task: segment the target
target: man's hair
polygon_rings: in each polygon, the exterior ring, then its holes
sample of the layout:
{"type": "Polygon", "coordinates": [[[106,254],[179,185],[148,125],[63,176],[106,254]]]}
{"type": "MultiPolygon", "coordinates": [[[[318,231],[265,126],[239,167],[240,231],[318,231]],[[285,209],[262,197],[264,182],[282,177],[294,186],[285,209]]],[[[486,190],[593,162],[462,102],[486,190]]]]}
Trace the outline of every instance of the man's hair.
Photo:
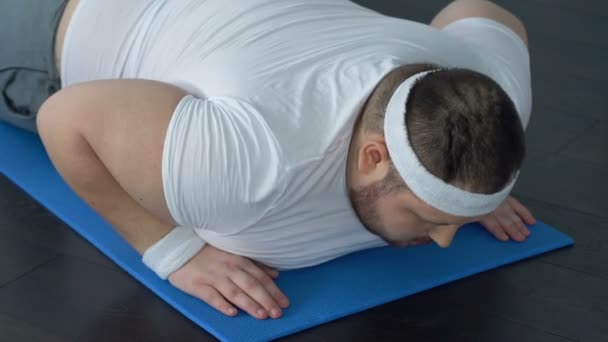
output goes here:
{"type": "MultiPolygon", "coordinates": [[[[501,190],[521,167],[525,156],[525,137],[523,127],[514,104],[506,93],[495,81],[484,75],[470,70],[454,68],[444,68],[417,81],[411,90],[406,105],[406,123],[410,142],[418,158],[427,170],[444,181],[477,193],[493,193],[501,190]]],[[[437,69],[437,65],[419,64],[401,68],[390,74],[381,82],[366,105],[366,109],[361,118],[361,130],[384,134],[384,115],[388,101],[398,86],[407,78],[422,71],[437,69]]],[[[394,190],[407,188],[392,163],[391,169],[385,180],[387,186],[394,190]]]]}

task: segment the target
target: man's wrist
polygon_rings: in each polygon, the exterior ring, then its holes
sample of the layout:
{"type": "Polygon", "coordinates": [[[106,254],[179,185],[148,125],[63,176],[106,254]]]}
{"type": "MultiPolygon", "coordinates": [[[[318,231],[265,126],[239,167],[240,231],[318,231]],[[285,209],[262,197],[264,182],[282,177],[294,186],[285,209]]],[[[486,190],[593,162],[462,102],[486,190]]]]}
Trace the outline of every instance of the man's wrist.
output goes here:
{"type": "Polygon", "coordinates": [[[142,259],[143,263],[155,272],[160,278],[165,279],[171,274],[180,268],[186,263],[204,247],[205,243],[200,237],[192,228],[181,227],[177,226],[161,239],[145,250],[142,259]]]}

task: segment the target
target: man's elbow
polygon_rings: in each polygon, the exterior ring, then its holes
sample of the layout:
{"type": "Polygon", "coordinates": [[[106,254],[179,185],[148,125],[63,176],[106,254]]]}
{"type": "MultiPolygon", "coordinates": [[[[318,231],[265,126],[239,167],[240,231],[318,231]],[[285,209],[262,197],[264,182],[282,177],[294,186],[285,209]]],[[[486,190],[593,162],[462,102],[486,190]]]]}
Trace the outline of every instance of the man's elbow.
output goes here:
{"type": "Polygon", "coordinates": [[[431,26],[441,29],[453,22],[470,17],[484,17],[499,22],[508,27],[522,39],[526,46],[528,46],[528,36],[526,28],[522,20],[506,9],[492,2],[484,0],[456,0],[451,3],[440,11],[431,22],[431,26]]]}
{"type": "Polygon", "coordinates": [[[527,48],[529,45],[528,36],[526,28],[524,24],[520,19],[513,15],[512,16],[514,20],[514,26],[511,27],[514,31],[522,40],[526,46],[527,48]]]}

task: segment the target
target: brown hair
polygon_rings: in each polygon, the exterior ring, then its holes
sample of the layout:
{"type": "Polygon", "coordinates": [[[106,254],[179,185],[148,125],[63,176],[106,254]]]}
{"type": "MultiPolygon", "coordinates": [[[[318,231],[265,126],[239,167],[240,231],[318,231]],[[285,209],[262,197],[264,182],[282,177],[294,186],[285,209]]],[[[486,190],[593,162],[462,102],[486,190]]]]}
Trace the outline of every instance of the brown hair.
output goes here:
{"type": "MultiPolygon", "coordinates": [[[[503,89],[489,77],[471,70],[454,68],[443,69],[430,74],[418,81],[411,90],[406,105],[406,121],[410,142],[417,156],[428,171],[447,182],[477,193],[493,193],[502,189],[520,168],[525,157],[525,139],[523,127],[513,103],[503,89]]],[[[383,133],[384,113],[389,100],[397,87],[407,78],[422,71],[437,69],[437,65],[417,64],[399,68],[390,73],[383,79],[370,97],[362,116],[359,117],[361,129],[372,132],[383,133]]],[[[395,190],[407,187],[391,164],[391,169],[385,180],[395,190]]]]}

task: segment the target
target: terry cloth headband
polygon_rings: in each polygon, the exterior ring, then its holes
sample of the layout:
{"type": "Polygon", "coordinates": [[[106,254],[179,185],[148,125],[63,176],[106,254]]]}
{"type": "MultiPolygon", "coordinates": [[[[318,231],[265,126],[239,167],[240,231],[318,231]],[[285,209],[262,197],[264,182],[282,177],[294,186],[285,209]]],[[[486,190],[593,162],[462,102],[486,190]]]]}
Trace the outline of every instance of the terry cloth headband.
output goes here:
{"type": "Polygon", "coordinates": [[[487,214],[496,209],[505,199],[509,194],[520,172],[517,172],[513,180],[501,191],[491,194],[482,194],[469,192],[447,183],[429,172],[418,159],[410,143],[406,123],[406,104],[409,92],[416,82],[428,74],[440,70],[433,70],[416,74],[405,80],[397,89],[392,96],[387,107],[384,124],[384,133],[389,154],[396,168],[403,179],[415,195],[429,205],[443,212],[457,216],[472,217],[487,214]]]}

